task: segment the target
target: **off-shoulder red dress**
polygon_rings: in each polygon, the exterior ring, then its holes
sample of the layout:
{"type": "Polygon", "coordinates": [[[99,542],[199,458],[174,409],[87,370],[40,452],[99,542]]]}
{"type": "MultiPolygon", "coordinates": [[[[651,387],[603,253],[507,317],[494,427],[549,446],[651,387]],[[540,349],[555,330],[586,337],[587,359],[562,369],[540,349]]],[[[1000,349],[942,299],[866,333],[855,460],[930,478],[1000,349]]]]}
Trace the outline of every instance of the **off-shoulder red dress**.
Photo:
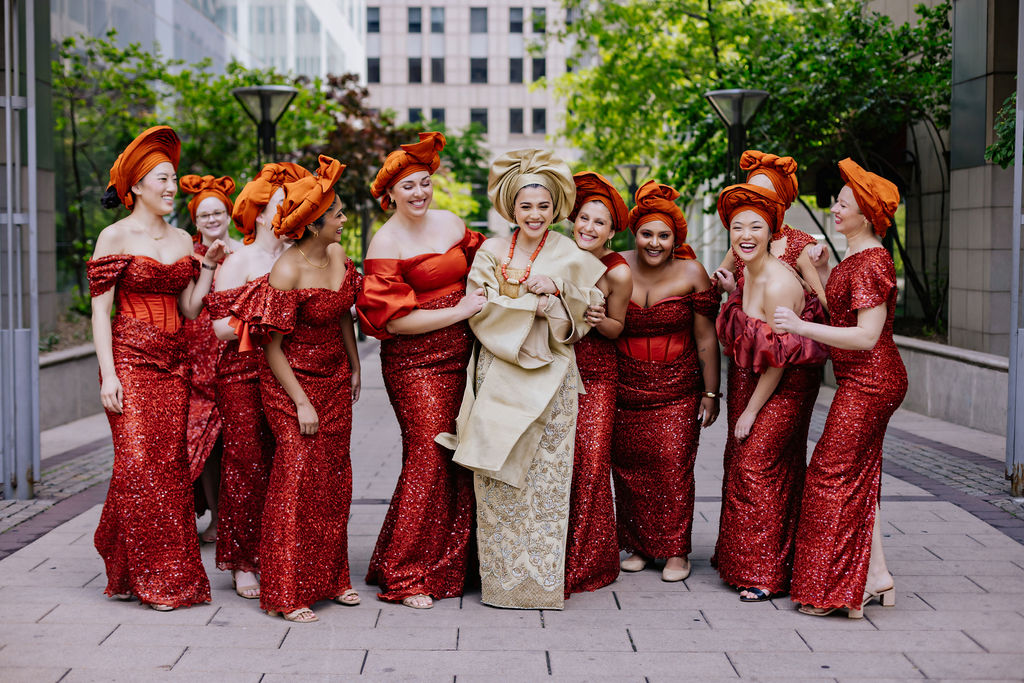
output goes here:
{"type": "Polygon", "coordinates": [[[352,412],[351,369],[343,341],[341,321],[353,305],[360,277],[349,259],[344,281],[338,291],[318,288],[281,291],[270,286],[267,275],[248,284],[229,309],[233,315],[247,324],[254,335],[262,336],[274,331],[283,333],[282,351],[319,418],[319,429],[314,436],[301,435],[295,405],[266,364],[261,366],[260,387],[265,414],[277,441],[263,513],[259,557],[261,577],[260,598],[262,609],[289,612],[339,595],[351,587],[349,567],[347,529],[352,493],[350,446],[352,412]]]}
{"type": "MultiPolygon", "coordinates": [[[[808,398],[817,396],[828,348],[799,335],[774,333],[766,322],[746,315],[742,309],[742,288],[738,286],[722,308],[717,321],[718,338],[730,362],[727,389],[728,433],[726,445],[729,484],[723,491],[719,533],[714,562],[723,581],[737,587],[757,587],[775,595],[788,591],[792,568],[793,547],[805,471],[809,409],[808,398]],[[767,402],[762,406],[747,438],[740,442],[733,434],[737,421],[753,394],[761,375],[771,367],[785,368],[781,380],[767,402]]],[[[825,315],[816,296],[807,292],[801,319],[821,323],[825,315]]]]}
{"type": "MultiPolygon", "coordinates": [[[[264,504],[275,447],[275,441],[264,412],[260,389],[260,374],[267,363],[260,348],[241,353],[237,339],[226,342],[218,361],[215,387],[218,410],[221,417],[223,449],[218,499],[219,519],[216,549],[216,561],[219,569],[259,572],[259,548],[264,504]]],[[[246,286],[211,293],[204,299],[210,318],[216,320],[230,316],[230,308],[246,286]]]]}
{"type": "Polygon", "coordinates": [[[178,295],[198,274],[199,263],[188,256],[168,265],[145,256],[114,255],[88,261],[87,268],[91,296],[98,296],[116,287],[116,314],[112,322],[112,347],[116,374],[123,388],[123,413],[107,412],[114,444],[114,464],[108,492],[94,542],[106,565],[108,595],[131,593],[143,602],[177,607],[210,601],[210,587],[200,557],[194,518],[194,507],[186,450],[186,426],[188,403],[188,360],[177,302],[178,295]]]}
{"type": "Polygon", "coordinates": [[[367,259],[364,263],[365,281],[356,306],[364,331],[381,339],[381,364],[386,388],[401,429],[403,449],[402,470],[368,568],[367,582],[380,586],[379,598],[396,602],[420,593],[439,599],[462,595],[466,572],[468,546],[474,517],[474,498],[472,472],[453,463],[451,452],[433,441],[437,433],[452,432],[462,399],[473,337],[465,320],[425,334],[389,335],[386,323],[418,309],[431,310],[452,307],[464,296],[469,265],[485,236],[467,229],[461,242],[442,253],[427,253],[407,259],[367,259]]]}
{"type": "Polygon", "coordinates": [[[888,252],[880,246],[849,255],[833,269],[825,286],[832,326],[847,327],[857,325],[857,311],[885,304],[888,311],[881,335],[873,348],[862,352],[831,348],[831,357],[838,386],[824,428],[807,469],[800,519],[798,524],[791,594],[793,601],[820,608],[861,607],[870,556],[875,511],[880,494],[883,437],[889,420],[907,393],[907,374],[892,336],[897,293],[894,264],[888,252]]]}
{"type": "Polygon", "coordinates": [[[612,468],[615,491],[619,548],[652,559],[690,554],[694,495],[693,467],[698,445],[700,425],[697,420],[703,387],[693,330],[694,314],[714,321],[719,305],[717,289],[713,287],[683,296],[668,298],[646,308],[630,302],[622,335],[616,341],[619,368],[616,415],[612,444],[612,468]]]}
{"type": "MultiPolygon", "coordinates": [[[[565,565],[565,597],[574,592],[592,591],[612,583],[619,574],[619,554],[611,480],[611,461],[612,435],[615,417],[618,371],[615,343],[594,330],[574,345],[577,365],[586,393],[579,396],[565,565]]],[[[629,266],[620,254],[613,252],[600,259],[608,269],[629,266]]]]}

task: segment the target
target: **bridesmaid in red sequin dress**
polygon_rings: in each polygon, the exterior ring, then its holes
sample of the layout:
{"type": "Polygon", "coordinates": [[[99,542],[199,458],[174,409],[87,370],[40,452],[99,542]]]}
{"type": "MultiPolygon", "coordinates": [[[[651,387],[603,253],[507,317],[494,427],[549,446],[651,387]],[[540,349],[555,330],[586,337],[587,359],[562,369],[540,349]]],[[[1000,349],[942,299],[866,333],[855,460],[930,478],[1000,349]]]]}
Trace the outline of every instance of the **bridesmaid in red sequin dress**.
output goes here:
{"type": "MultiPolygon", "coordinates": [[[[732,293],[717,319],[717,332],[725,354],[730,358],[727,399],[729,431],[726,444],[727,487],[723,487],[722,511],[714,564],[725,582],[741,589],[740,600],[748,602],[764,601],[786,593],[789,587],[795,534],[806,461],[807,422],[809,415],[808,395],[816,397],[827,352],[823,345],[793,334],[781,333],[766,322],[780,305],[802,310],[801,319],[820,322],[825,318],[817,297],[805,289],[792,267],[770,253],[770,242],[780,234],[785,208],[775,193],[752,184],[727,187],[718,198],[718,211],[724,226],[728,229],[733,251],[738,254],[747,271],[743,284],[732,293]]],[[[726,279],[730,274],[721,269],[716,274],[726,279]]]]}
{"type": "Polygon", "coordinates": [[[887,606],[895,603],[894,585],[882,552],[880,518],[877,509],[880,493],[883,436],[889,420],[907,391],[907,375],[892,335],[897,293],[893,260],[879,240],[889,228],[900,198],[895,184],[866,171],[848,158],[838,164],[845,183],[832,209],[837,229],[848,238],[847,256],[829,273],[827,253],[814,254],[825,285],[831,326],[804,322],[788,308],[775,309],[775,326],[829,345],[838,386],[822,433],[808,467],[796,543],[791,594],[802,612],[820,617],[843,607],[851,618],[862,618],[864,605],[876,600],[887,606]]]}
{"type": "Polygon", "coordinates": [[[192,242],[187,233],[166,223],[163,217],[172,211],[181,141],[170,127],[157,125],[138,136],[115,161],[102,205],[111,209],[122,203],[132,213],[101,231],[92,260],[87,264],[92,300],[94,341],[100,368],[101,399],[111,426],[115,455],[109,489],[94,542],[105,563],[108,582],[105,593],[119,599],[137,598],[160,612],[211,600],[209,584],[200,557],[186,453],[186,425],[189,389],[187,351],[181,330],[183,317],[196,318],[211,284],[214,265],[224,253],[224,243],[214,242],[202,262],[192,258],[192,242]],[[110,320],[116,299],[117,316],[110,320]]]}
{"type": "MultiPolygon", "coordinates": [[[[187,436],[190,477],[196,484],[196,512],[199,516],[208,508],[212,514],[209,525],[201,535],[202,542],[211,543],[216,540],[219,519],[217,495],[220,473],[222,419],[216,403],[216,364],[225,346],[214,333],[209,312],[205,308],[196,319],[185,322],[184,333],[189,350],[191,369],[189,411],[187,436]]],[[[193,196],[188,205],[191,219],[198,231],[193,235],[195,256],[201,259],[214,241],[221,240],[232,252],[242,245],[228,236],[228,228],[232,206],[230,195],[235,189],[235,182],[229,177],[186,175],[179,180],[182,191],[193,196]]]]}
{"type": "Polygon", "coordinates": [[[568,218],[573,222],[574,237],[578,246],[600,258],[608,269],[597,285],[605,296],[606,306],[589,307],[585,319],[594,329],[574,345],[577,365],[586,394],[579,395],[565,568],[565,594],[595,590],[613,582],[619,574],[619,552],[610,475],[612,429],[614,425],[618,371],[614,340],[621,333],[632,288],[632,278],[624,257],[605,246],[609,239],[628,225],[628,210],[617,190],[602,175],[586,172],[573,175],[577,191],[574,207],[568,218]]]}
{"type": "Polygon", "coordinates": [[[466,294],[468,268],[484,236],[469,229],[451,212],[430,209],[433,193],[431,174],[438,169],[445,140],[441,132],[420,133],[420,141],[389,154],[370,189],[385,210],[394,205],[395,212],[373,237],[364,262],[365,280],[356,306],[365,332],[381,339],[381,360],[386,389],[401,428],[403,446],[402,471],[368,568],[367,583],[380,585],[379,598],[419,609],[431,608],[435,599],[461,596],[466,575],[467,555],[474,511],[472,472],[453,464],[451,452],[433,441],[436,434],[453,431],[464,389],[473,339],[466,320],[482,308],[485,301],[482,290],[466,294]]]}
{"type": "Polygon", "coordinates": [[[339,244],[346,218],[333,187],[345,166],[322,154],[317,174],[285,185],[285,195],[272,222],[276,235],[296,242],[279,257],[268,277],[250,283],[229,310],[256,335],[271,335],[265,349],[267,363],[261,371],[261,392],[266,416],[277,442],[264,508],[260,549],[260,604],[272,617],[279,614],[289,621],[304,623],[318,620],[310,606],[318,600],[331,599],[343,605],[358,605],[360,596],[351,588],[347,548],[347,527],[352,491],[350,451],[352,404],[360,394],[359,361],[350,311],[359,285],[359,275],[339,244]]]}
{"type": "Polygon", "coordinates": [[[636,191],[636,205],[630,214],[630,227],[636,235],[636,250],[625,255],[634,280],[623,333],[616,341],[619,367],[618,394],[612,451],[612,468],[615,487],[619,547],[633,554],[620,564],[624,571],[640,571],[651,559],[667,558],[661,579],[678,582],[689,576],[694,492],[693,470],[701,425],[710,427],[719,413],[719,356],[714,324],[720,296],[686,242],[686,221],[674,200],[680,195],[673,188],[650,181],[636,191]]]}
{"type": "Polygon", "coordinates": [[[231,571],[233,587],[239,596],[249,599],[259,598],[259,545],[263,510],[275,443],[262,406],[259,377],[266,360],[258,348],[242,353],[230,314],[230,307],[248,283],[261,278],[269,272],[288,243],[275,236],[271,223],[284,194],[283,184],[310,175],[306,169],[289,163],[272,163],[264,166],[256,178],[241,189],[233,208],[232,217],[246,244],[228,256],[218,271],[214,289],[205,299],[215,333],[225,344],[216,366],[216,399],[222,422],[223,451],[218,499],[220,516],[216,550],[217,568],[231,571]]]}

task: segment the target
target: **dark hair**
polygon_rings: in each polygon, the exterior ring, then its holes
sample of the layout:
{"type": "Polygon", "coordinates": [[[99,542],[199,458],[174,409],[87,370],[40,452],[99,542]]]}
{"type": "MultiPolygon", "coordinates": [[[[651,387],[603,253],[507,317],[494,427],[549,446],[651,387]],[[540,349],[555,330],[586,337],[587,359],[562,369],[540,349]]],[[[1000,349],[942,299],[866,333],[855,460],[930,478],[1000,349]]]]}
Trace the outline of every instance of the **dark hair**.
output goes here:
{"type": "Polygon", "coordinates": [[[122,204],[121,199],[118,194],[115,186],[111,185],[106,190],[102,196],[100,202],[103,208],[110,209],[116,208],[122,204]]]}
{"type": "Polygon", "coordinates": [[[550,189],[543,185],[539,183],[531,183],[524,186],[517,191],[515,196],[513,199],[517,198],[519,193],[524,189],[533,188],[538,188],[545,189],[553,199],[553,194],[550,189]]]}

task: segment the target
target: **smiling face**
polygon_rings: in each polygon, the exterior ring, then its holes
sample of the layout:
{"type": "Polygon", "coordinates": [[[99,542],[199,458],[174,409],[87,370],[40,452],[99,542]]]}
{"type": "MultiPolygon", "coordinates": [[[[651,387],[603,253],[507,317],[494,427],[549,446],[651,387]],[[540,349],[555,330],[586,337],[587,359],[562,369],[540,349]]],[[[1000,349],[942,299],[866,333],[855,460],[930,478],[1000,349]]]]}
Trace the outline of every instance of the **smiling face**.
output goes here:
{"type": "Polygon", "coordinates": [[[161,216],[169,214],[173,209],[173,200],[178,188],[178,181],[176,171],[170,162],[165,161],[157,165],[137,183],[130,188],[135,195],[136,203],[161,216]]]}
{"type": "Polygon", "coordinates": [[[216,197],[205,197],[196,208],[195,223],[197,228],[201,234],[205,243],[211,243],[215,240],[227,238],[230,215],[224,203],[216,197]]]}
{"type": "Polygon", "coordinates": [[[432,201],[433,193],[432,177],[427,170],[421,170],[404,177],[391,187],[388,192],[397,211],[415,217],[423,216],[429,209],[432,201]]]}
{"type": "Polygon", "coordinates": [[[675,246],[675,237],[673,229],[660,219],[641,224],[635,235],[636,241],[636,252],[639,260],[646,265],[652,267],[657,267],[673,259],[673,250],[675,246]]]}
{"type": "Polygon", "coordinates": [[[573,230],[574,239],[579,247],[589,252],[597,252],[601,251],[614,232],[614,228],[610,211],[602,202],[595,200],[586,203],[581,206],[574,223],[573,230]]]}
{"type": "Polygon", "coordinates": [[[339,242],[343,233],[345,223],[347,222],[347,217],[344,213],[341,201],[339,197],[335,196],[334,200],[329,208],[321,218],[321,224],[315,228],[318,232],[318,238],[328,243],[339,242]]]}
{"type": "Polygon", "coordinates": [[[734,214],[730,221],[729,229],[731,245],[738,257],[746,262],[765,253],[769,247],[771,239],[771,231],[766,220],[759,214],[751,210],[744,210],[734,214]]]}
{"type": "Polygon", "coordinates": [[[515,222],[529,237],[539,237],[552,223],[554,215],[553,201],[550,192],[544,187],[537,185],[523,187],[515,196],[515,207],[514,216],[515,222]]]}
{"type": "Polygon", "coordinates": [[[848,185],[844,185],[831,209],[837,231],[848,237],[864,231],[872,231],[872,227],[858,205],[853,192],[848,185]]]}

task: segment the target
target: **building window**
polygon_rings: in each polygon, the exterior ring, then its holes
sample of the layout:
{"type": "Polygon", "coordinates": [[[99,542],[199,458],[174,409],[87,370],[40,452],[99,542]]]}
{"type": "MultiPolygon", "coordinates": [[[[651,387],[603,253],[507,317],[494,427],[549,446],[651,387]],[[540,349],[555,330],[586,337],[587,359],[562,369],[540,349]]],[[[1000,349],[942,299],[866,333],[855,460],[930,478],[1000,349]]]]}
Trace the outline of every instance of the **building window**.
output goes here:
{"type": "Polygon", "coordinates": [[[579,8],[568,8],[566,11],[566,17],[565,22],[567,27],[571,26],[578,20],[581,15],[581,12],[579,8]]]}
{"type": "Polygon", "coordinates": [[[533,8],[531,20],[533,32],[537,34],[544,34],[546,31],[546,8],[533,8]]]}
{"type": "Polygon", "coordinates": [[[488,71],[487,58],[471,58],[470,71],[470,83],[488,83],[488,71]]]}
{"type": "Polygon", "coordinates": [[[366,29],[367,33],[380,33],[380,7],[366,7],[366,29]]]}
{"type": "Polygon", "coordinates": [[[546,108],[534,108],[532,111],[532,121],[533,127],[532,129],[534,134],[546,134],[546,108]]]}
{"type": "Polygon", "coordinates": [[[431,81],[434,83],[445,83],[445,58],[431,58],[431,81]]]}
{"type": "Polygon", "coordinates": [[[524,11],[522,7],[512,7],[509,11],[509,32],[514,34],[519,33],[519,34],[523,33],[524,11]]]}
{"type": "Polygon", "coordinates": [[[422,83],[422,59],[418,57],[413,58],[408,58],[408,83],[422,83]]]}
{"type": "Polygon", "coordinates": [[[445,122],[445,108],[431,108],[431,120],[435,122],[441,123],[445,122]]]}
{"type": "Polygon", "coordinates": [[[376,57],[367,59],[367,83],[380,83],[380,58],[376,57]]]}
{"type": "Polygon", "coordinates": [[[540,58],[532,58],[532,80],[535,82],[545,77],[546,75],[546,59],[542,57],[540,58]]]}
{"type": "Polygon", "coordinates": [[[509,63],[509,83],[523,83],[523,58],[510,58],[509,63]]]}
{"type": "Polygon", "coordinates": [[[408,33],[422,33],[422,9],[417,7],[407,7],[408,25],[408,33]]]}
{"type": "Polygon", "coordinates": [[[444,33],[445,15],[445,9],[442,7],[433,7],[430,9],[431,29],[431,33],[444,33]]]}
{"type": "Polygon", "coordinates": [[[487,33],[487,7],[475,7],[470,9],[470,29],[471,33],[487,33]]]}
{"type": "Polygon", "coordinates": [[[486,108],[474,108],[470,110],[470,120],[471,124],[477,124],[481,127],[482,132],[486,133],[488,126],[488,113],[486,108]]]}
{"type": "Polygon", "coordinates": [[[408,113],[408,119],[409,123],[416,123],[422,121],[422,112],[421,108],[409,108],[408,113]]]}
{"type": "Polygon", "coordinates": [[[570,58],[566,60],[565,67],[565,73],[572,73],[574,70],[574,59],[570,58]]]}
{"type": "Polygon", "coordinates": [[[509,134],[523,134],[524,130],[524,110],[521,108],[510,108],[509,127],[509,134]]]}

